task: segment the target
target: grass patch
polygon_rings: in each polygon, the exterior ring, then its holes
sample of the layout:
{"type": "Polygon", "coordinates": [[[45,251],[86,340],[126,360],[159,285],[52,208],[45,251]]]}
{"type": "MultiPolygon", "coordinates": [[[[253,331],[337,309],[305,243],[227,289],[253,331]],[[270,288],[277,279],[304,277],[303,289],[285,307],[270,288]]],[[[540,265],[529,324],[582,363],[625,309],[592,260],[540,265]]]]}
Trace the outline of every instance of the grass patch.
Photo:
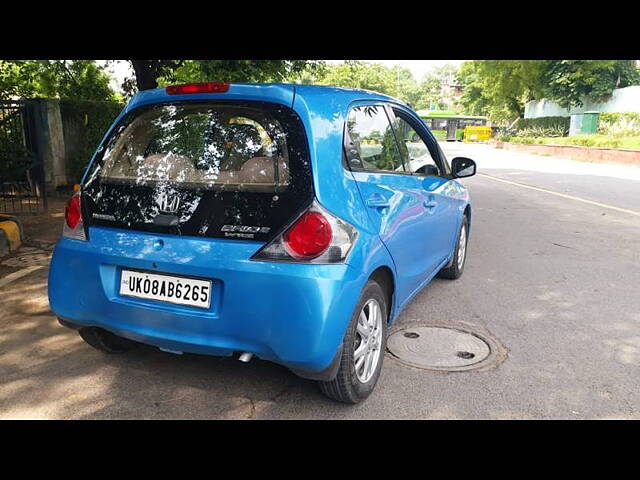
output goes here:
{"type": "Polygon", "coordinates": [[[635,149],[640,150],[640,136],[626,137],[613,137],[605,135],[593,134],[595,135],[578,135],[570,137],[511,137],[509,140],[510,143],[519,144],[537,144],[560,145],[611,148],[616,148],[635,149]]]}

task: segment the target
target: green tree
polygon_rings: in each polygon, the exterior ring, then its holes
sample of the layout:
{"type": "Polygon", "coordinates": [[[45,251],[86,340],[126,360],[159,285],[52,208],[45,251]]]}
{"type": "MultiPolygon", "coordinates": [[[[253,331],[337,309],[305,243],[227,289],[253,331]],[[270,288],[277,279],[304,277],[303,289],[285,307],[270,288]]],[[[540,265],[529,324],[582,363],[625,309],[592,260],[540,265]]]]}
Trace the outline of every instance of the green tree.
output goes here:
{"type": "Polygon", "coordinates": [[[523,115],[526,102],[546,98],[554,101],[565,108],[582,105],[583,99],[588,98],[598,101],[604,100],[614,89],[640,83],[640,74],[633,60],[543,60],[527,61],[491,60],[464,62],[460,68],[459,79],[464,87],[461,102],[466,113],[488,115],[494,120],[511,120],[523,115]]]}
{"type": "Polygon", "coordinates": [[[208,81],[241,82],[278,82],[296,79],[305,72],[311,74],[323,65],[321,61],[301,60],[129,60],[134,70],[135,78],[126,79],[122,87],[127,94],[131,95],[137,91],[155,88],[175,83],[201,82],[208,81]]]}
{"type": "Polygon", "coordinates": [[[451,93],[444,90],[444,85],[450,82],[456,83],[458,69],[455,65],[447,64],[440,67],[435,68],[425,74],[419,86],[418,97],[413,106],[417,109],[421,109],[428,108],[432,105],[441,110],[451,108],[455,103],[455,99],[451,93]]]}
{"type": "Polygon", "coordinates": [[[588,98],[598,101],[604,100],[616,88],[621,88],[640,83],[640,73],[633,60],[555,60],[545,62],[545,69],[543,77],[546,87],[547,97],[566,108],[583,105],[582,98],[588,98]]]}
{"type": "Polygon", "coordinates": [[[100,101],[117,100],[117,94],[109,87],[110,77],[106,70],[94,61],[80,60],[75,61],[59,60],[18,60],[16,61],[0,61],[0,97],[8,97],[13,96],[23,98],[45,97],[52,98],[89,100],[100,101]]]}
{"type": "Polygon", "coordinates": [[[153,89],[158,87],[158,78],[162,77],[167,78],[173,78],[173,72],[183,64],[185,60],[129,60],[134,72],[134,77],[126,78],[122,85],[122,88],[127,96],[131,96],[138,91],[153,89]]]}
{"type": "Polygon", "coordinates": [[[393,171],[396,167],[396,161],[398,160],[399,156],[398,148],[395,137],[391,128],[387,128],[384,133],[381,144],[382,148],[379,161],[377,163],[377,167],[380,169],[393,171]]]}
{"type": "Polygon", "coordinates": [[[0,98],[15,97],[27,98],[41,96],[38,71],[40,66],[39,62],[31,61],[0,61],[0,98]]]}
{"type": "Polygon", "coordinates": [[[297,80],[302,83],[364,89],[373,91],[395,97],[414,106],[420,97],[420,86],[409,69],[398,66],[390,68],[380,64],[354,60],[347,60],[339,64],[323,65],[312,73],[304,71],[297,80]]]}
{"type": "Polygon", "coordinates": [[[418,109],[428,109],[433,105],[436,109],[441,110],[445,108],[445,103],[442,97],[442,84],[441,79],[434,75],[427,74],[424,78],[422,82],[420,83],[419,88],[418,100],[414,106],[418,109]]]}
{"type": "Polygon", "coordinates": [[[404,101],[414,107],[415,107],[420,97],[420,86],[409,69],[398,66],[391,67],[391,73],[395,81],[392,90],[392,95],[397,98],[404,101]]]}
{"type": "Polygon", "coordinates": [[[543,77],[545,61],[526,61],[500,60],[478,61],[474,60],[462,64],[458,77],[463,86],[463,92],[461,103],[466,113],[489,115],[493,120],[504,121],[523,116],[525,103],[536,98],[541,98],[545,91],[543,77]]]}
{"type": "Polygon", "coordinates": [[[342,63],[331,65],[325,65],[323,69],[318,71],[316,75],[306,79],[312,81],[311,83],[324,85],[353,88],[366,89],[386,94],[393,95],[395,87],[395,78],[393,73],[390,69],[378,64],[372,64],[361,61],[348,60],[342,63]]]}
{"type": "Polygon", "coordinates": [[[458,80],[463,86],[463,94],[460,100],[462,106],[465,113],[473,115],[487,115],[489,108],[489,101],[483,90],[483,80],[478,69],[478,63],[474,61],[469,61],[462,64],[458,73],[458,80]]]}

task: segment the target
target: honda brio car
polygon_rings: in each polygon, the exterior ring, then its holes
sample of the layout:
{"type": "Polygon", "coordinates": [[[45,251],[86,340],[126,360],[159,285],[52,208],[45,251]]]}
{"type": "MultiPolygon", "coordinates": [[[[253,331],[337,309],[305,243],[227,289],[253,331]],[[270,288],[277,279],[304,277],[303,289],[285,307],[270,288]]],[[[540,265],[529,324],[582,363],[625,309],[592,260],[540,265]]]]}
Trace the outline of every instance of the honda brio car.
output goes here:
{"type": "Polygon", "coordinates": [[[170,352],[233,356],[248,362],[253,356],[283,365],[301,377],[318,381],[322,392],[335,400],[356,404],[371,394],[382,369],[388,327],[418,292],[437,274],[454,280],[463,273],[472,215],[467,189],[456,179],[475,174],[475,161],[458,156],[449,163],[429,129],[411,107],[391,97],[367,91],[330,87],[281,84],[234,84],[211,82],[173,86],[140,92],[132,98],[107,133],[90,162],[79,189],[67,205],[62,237],[55,247],[49,274],[49,302],[62,325],[76,329],[88,344],[107,353],[124,352],[142,343],[170,352]]]}

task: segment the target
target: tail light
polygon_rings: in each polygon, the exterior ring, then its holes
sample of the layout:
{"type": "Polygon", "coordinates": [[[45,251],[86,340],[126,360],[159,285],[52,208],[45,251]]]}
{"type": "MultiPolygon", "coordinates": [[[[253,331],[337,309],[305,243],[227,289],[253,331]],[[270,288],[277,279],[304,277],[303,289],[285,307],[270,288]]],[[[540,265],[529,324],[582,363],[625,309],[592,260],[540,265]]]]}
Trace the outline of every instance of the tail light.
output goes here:
{"type": "Polygon", "coordinates": [[[63,236],[66,237],[78,240],[86,240],[80,204],[80,194],[77,193],[72,196],[67,205],[65,211],[65,221],[63,229],[63,236]]]}
{"type": "Polygon", "coordinates": [[[207,93],[225,93],[229,90],[230,84],[221,82],[204,82],[202,83],[193,83],[169,86],[165,89],[167,94],[172,95],[207,93]]]}
{"type": "Polygon", "coordinates": [[[344,262],[353,245],[357,236],[357,230],[351,225],[329,213],[316,202],[301,215],[283,232],[262,248],[253,256],[251,260],[276,261],[311,263],[340,263],[344,262]]]}
{"type": "Polygon", "coordinates": [[[330,245],[332,240],[332,231],[330,223],[321,213],[313,211],[306,211],[300,218],[283,236],[284,247],[291,256],[299,259],[314,258],[325,252],[330,245]]]}

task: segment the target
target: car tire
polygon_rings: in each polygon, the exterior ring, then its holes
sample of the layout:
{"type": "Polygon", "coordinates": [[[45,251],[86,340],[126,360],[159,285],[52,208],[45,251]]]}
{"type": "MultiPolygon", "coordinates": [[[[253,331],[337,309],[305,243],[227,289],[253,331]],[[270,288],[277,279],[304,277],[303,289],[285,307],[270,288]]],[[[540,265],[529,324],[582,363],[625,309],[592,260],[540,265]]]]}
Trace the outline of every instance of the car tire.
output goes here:
{"type": "Polygon", "coordinates": [[[86,343],[100,351],[111,354],[118,353],[124,353],[134,348],[139,345],[137,342],[118,336],[108,331],[98,327],[84,327],[79,330],[78,333],[86,343]]]}
{"type": "Polygon", "coordinates": [[[442,268],[438,273],[438,277],[454,280],[460,278],[463,272],[466,261],[466,257],[468,240],[468,219],[465,213],[463,217],[455,245],[450,266],[442,268]],[[462,255],[462,259],[460,262],[460,255],[462,255]]]}
{"type": "Polygon", "coordinates": [[[361,402],[371,394],[375,387],[381,372],[386,346],[386,331],[388,316],[388,301],[382,287],[375,280],[369,280],[362,292],[359,302],[353,314],[343,341],[343,346],[337,375],[333,380],[326,382],[318,382],[321,390],[327,397],[340,402],[353,404],[361,402]],[[369,334],[366,341],[362,335],[363,325],[374,328],[369,330],[369,334]],[[365,350],[356,358],[355,356],[361,346],[365,350]],[[367,370],[368,355],[372,355],[369,370],[367,370]],[[361,313],[364,317],[364,322],[361,318],[361,313]],[[370,316],[377,315],[375,319],[370,316]]]}

